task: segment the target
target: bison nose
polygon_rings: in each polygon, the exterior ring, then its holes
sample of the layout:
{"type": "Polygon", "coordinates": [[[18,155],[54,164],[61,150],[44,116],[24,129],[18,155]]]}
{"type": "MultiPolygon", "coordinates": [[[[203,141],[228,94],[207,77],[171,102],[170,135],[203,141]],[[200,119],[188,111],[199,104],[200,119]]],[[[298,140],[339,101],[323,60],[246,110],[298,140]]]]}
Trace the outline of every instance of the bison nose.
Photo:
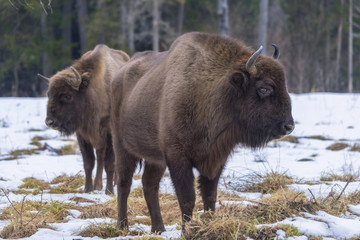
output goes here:
{"type": "Polygon", "coordinates": [[[293,120],[289,120],[291,121],[285,121],[282,126],[282,128],[286,134],[287,135],[291,133],[294,130],[295,126],[293,120]]]}
{"type": "Polygon", "coordinates": [[[48,127],[53,127],[54,123],[54,120],[50,119],[51,118],[46,118],[45,123],[48,127]]]}

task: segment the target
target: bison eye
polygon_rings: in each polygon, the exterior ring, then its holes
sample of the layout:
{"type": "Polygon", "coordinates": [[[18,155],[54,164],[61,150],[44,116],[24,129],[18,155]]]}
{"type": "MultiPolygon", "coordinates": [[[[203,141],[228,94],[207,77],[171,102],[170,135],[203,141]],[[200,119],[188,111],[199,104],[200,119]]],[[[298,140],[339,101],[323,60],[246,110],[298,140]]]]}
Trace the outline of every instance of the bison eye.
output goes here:
{"type": "Polygon", "coordinates": [[[63,94],[60,96],[60,100],[65,103],[70,103],[72,100],[72,96],[67,94],[63,94]]]}
{"type": "Polygon", "coordinates": [[[272,94],[273,90],[269,88],[261,87],[259,89],[258,87],[258,92],[259,96],[263,98],[264,97],[270,96],[272,94]]]}

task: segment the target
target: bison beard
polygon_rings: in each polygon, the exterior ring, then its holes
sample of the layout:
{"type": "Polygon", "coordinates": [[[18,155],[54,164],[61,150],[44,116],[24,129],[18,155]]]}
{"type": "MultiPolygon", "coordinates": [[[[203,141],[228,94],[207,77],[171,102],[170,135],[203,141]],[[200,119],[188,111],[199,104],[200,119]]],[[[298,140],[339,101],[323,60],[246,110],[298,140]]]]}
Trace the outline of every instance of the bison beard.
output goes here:
{"type": "Polygon", "coordinates": [[[89,192],[94,189],[98,190],[102,190],[102,176],[104,167],[107,174],[106,194],[113,194],[114,156],[110,128],[110,83],[115,71],[123,65],[129,58],[125,52],[109,48],[105,45],[97,45],[94,49],[86,53],[70,67],[60,71],[50,78],[38,75],[49,84],[48,94],[47,115],[45,122],[47,126],[59,131],[63,134],[72,135],[75,131],[83,159],[86,179],[85,186],[85,192],[89,192]],[[94,148],[96,150],[97,168],[94,185],[92,179],[92,173],[95,162],[94,148]]]}
{"type": "Polygon", "coordinates": [[[191,218],[195,202],[194,177],[192,170],[194,166],[200,173],[199,186],[205,210],[215,210],[218,181],[227,159],[236,144],[241,144],[254,148],[261,147],[269,141],[290,133],[294,128],[290,99],[287,91],[283,67],[276,59],[280,55],[277,46],[273,57],[260,56],[261,48],[255,52],[238,40],[202,33],[188,33],[178,38],[172,45],[169,51],[159,53],[150,51],[136,54],[116,75],[112,83],[111,98],[111,126],[118,178],[118,227],[123,228],[128,227],[127,216],[127,202],[133,174],[137,163],[140,159],[145,159],[145,167],[142,179],[144,194],[150,212],[153,233],[165,231],[160,212],[158,196],[159,182],[167,166],[170,172],[182,214],[183,224],[191,218]]]}

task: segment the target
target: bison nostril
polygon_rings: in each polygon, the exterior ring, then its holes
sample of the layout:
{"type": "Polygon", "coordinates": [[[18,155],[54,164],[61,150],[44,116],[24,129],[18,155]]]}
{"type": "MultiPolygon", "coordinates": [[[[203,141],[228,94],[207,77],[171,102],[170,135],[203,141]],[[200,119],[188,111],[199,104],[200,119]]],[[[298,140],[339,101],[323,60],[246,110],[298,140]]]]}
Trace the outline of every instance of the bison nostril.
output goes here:
{"type": "Polygon", "coordinates": [[[294,129],[295,127],[293,123],[286,123],[288,124],[284,124],[283,127],[286,132],[286,134],[290,134],[294,129]]]}
{"type": "Polygon", "coordinates": [[[51,119],[46,119],[45,122],[47,126],[51,127],[54,123],[55,122],[51,119]]]}

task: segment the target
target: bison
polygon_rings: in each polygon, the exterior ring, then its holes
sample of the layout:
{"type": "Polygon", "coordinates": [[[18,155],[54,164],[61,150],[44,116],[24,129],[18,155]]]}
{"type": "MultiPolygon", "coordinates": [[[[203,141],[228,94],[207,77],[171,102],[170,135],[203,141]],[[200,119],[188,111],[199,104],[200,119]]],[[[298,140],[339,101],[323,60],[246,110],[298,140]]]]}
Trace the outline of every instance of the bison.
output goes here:
{"type": "Polygon", "coordinates": [[[83,54],[73,65],[58,72],[50,78],[45,77],[39,74],[42,79],[46,80],[49,85],[48,91],[47,116],[45,122],[48,127],[55,129],[66,135],[72,135],[75,131],[83,159],[86,179],[85,186],[85,192],[89,192],[94,189],[98,190],[102,190],[102,174],[104,166],[107,174],[106,194],[113,194],[114,155],[112,147],[112,141],[110,129],[110,90],[112,78],[115,72],[129,60],[129,56],[123,51],[112,49],[104,45],[97,45],[94,49],[83,54]],[[95,182],[93,186],[92,177],[92,171],[95,163],[94,148],[96,149],[97,167],[95,182]]]}
{"type": "Polygon", "coordinates": [[[111,98],[111,123],[116,169],[118,176],[118,228],[128,228],[127,213],[127,201],[134,171],[141,158],[145,160],[142,180],[144,193],[151,219],[153,232],[161,232],[165,231],[160,211],[158,197],[159,183],[167,165],[175,189],[182,215],[183,226],[191,217],[195,202],[194,177],[192,169],[196,168],[199,172],[199,187],[205,210],[215,210],[218,181],[229,155],[237,144],[255,148],[262,147],[269,141],[290,133],[295,128],[291,112],[291,102],[287,90],[284,69],[277,59],[279,51],[276,45],[273,57],[260,55],[262,46],[255,52],[239,40],[203,33],[187,33],[176,39],[168,51],[162,52],[147,51],[135,54],[125,66],[118,71],[112,83],[111,98]]]}

